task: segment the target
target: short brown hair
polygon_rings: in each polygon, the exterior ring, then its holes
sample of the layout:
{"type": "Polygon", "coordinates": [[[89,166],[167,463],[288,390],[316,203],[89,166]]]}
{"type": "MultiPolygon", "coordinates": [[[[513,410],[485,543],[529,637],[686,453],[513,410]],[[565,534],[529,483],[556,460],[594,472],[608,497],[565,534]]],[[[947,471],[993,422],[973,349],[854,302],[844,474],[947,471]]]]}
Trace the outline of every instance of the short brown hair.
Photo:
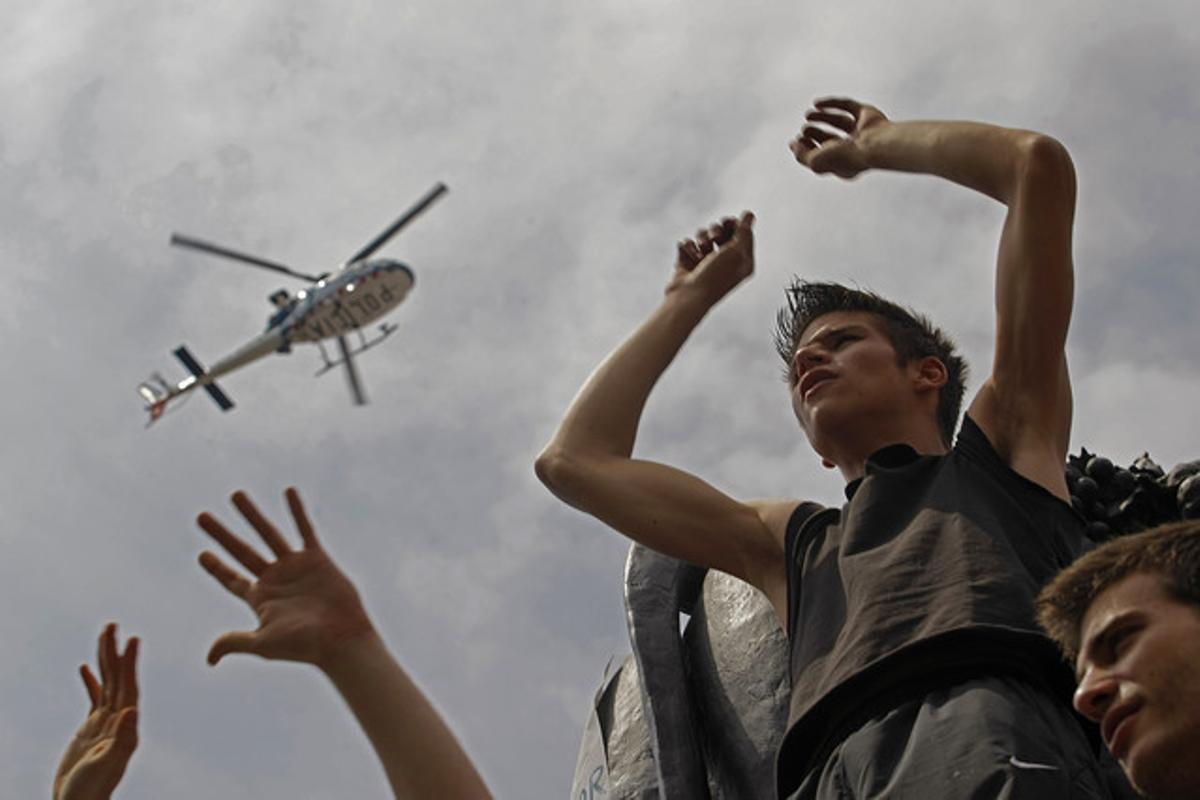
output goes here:
{"type": "Polygon", "coordinates": [[[1082,621],[1095,598],[1108,588],[1134,573],[1148,573],[1161,577],[1166,591],[1180,601],[1200,606],[1200,519],[1163,525],[1143,532],[1114,539],[1087,553],[1061,572],[1042,590],[1037,601],[1038,621],[1057,643],[1068,660],[1074,662],[1079,654],[1082,621]]]}
{"type": "Polygon", "coordinates": [[[967,369],[966,361],[955,352],[954,341],[924,316],[873,293],[830,282],[813,282],[795,279],[786,290],[787,304],[778,313],[774,338],[776,350],[785,363],[785,375],[791,380],[793,360],[805,329],[818,317],[833,312],[864,312],[874,314],[882,320],[887,335],[897,355],[897,363],[902,367],[916,359],[935,355],[947,370],[947,383],[940,388],[937,412],[937,422],[941,438],[947,447],[952,445],[963,398],[967,369]]]}

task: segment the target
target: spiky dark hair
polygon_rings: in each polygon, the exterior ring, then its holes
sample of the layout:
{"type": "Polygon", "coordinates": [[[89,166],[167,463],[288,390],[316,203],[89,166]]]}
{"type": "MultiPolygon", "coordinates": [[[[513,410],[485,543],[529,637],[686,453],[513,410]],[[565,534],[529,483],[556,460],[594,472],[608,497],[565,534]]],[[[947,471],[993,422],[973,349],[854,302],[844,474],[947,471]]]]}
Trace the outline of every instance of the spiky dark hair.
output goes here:
{"type": "Polygon", "coordinates": [[[833,282],[810,282],[796,278],[786,290],[787,304],[778,312],[774,341],[776,350],[785,363],[785,378],[791,380],[793,359],[804,331],[818,317],[835,312],[864,312],[873,314],[882,319],[889,339],[896,352],[898,365],[903,366],[915,359],[934,356],[941,360],[947,370],[947,382],[940,390],[937,411],[937,421],[941,438],[947,447],[952,444],[964,393],[967,368],[965,360],[955,352],[955,345],[948,335],[934,326],[925,316],[891,302],[874,293],[848,287],[833,282]]]}

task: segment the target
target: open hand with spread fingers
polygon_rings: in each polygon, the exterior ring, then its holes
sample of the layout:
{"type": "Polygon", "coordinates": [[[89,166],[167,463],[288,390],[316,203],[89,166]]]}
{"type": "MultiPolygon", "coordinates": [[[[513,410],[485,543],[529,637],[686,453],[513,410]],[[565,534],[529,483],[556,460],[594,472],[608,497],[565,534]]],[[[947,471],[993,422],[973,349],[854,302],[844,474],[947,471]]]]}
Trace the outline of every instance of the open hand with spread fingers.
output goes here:
{"type": "Polygon", "coordinates": [[[116,623],[108,623],[99,637],[98,650],[99,681],[86,664],[80,667],[80,673],[91,703],[88,715],[66,750],[57,770],[53,786],[53,797],[57,800],[108,800],[121,779],[138,742],[137,732],[139,692],[136,673],[139,640],[134,636],[128,640],[123,654],[118,653],[116,623]]]}
{"type": "Polygon", "coordinates": [[[208,550],[199,555],[199,564],[231,593],[248,603],[260,622],[256,630],[224,633],[213,643],[207,657],[213,666],[230,653],[249,653],[268,659],[310,663],[324,669],[342,646],[355,639],[375,633],[355,587],[323,550],[295,488],[286,490],[287,502],[303,545],[297,551],[242,491],[233,493],[232,502],[275,556],[275,560],[269,560],[210,514],[198,515],[197,524],[253,576],[248,578],[208,550]]]}
{"type": "Polygon", "coordinates": [[[396,798],[487,798],[491,796],[478,772],[432,704],[391,655],[366,614],[355,586],[323,550],[295,488],[288,488],[285,497],[303,545],[297,551],[241,490],[231,500],[275,557],[271,561],[208,513],[199,514],[197,524],[252,576],[248,577],[228,564],[209,550],[200,553],[199,564],[231,593],[247,603],[259,619],[257,630],[225,633],[214,642],[207,657],[211,665],[230,653],[250,653],[267,659],[311,663],[325,673],[349,707],[377,753],[396,798]]]}
{"type": "Polygon", "coordinates": [[[831,173],[845,179],[853,178],[869,168],[865,142],[889,122],[887,117],[876,107],[847,98],[830,97],[816,100],[813,107],[806,114],[806,123],[798,136],[791,141],[790,148],[797,161],[817,174],[831,173]]]}
{"type": "Polygon", "coordinates": [[[755,219],[753,213],[746,211],[738,218],[726,217],[708,227],[698,230],[694,238],[681,240],[677,245],[677,259],[672,276],[665,290],[667,295],[685,286],[701,289],[710,302],[716,302],[754,272],[753,227],[755,219]]]}

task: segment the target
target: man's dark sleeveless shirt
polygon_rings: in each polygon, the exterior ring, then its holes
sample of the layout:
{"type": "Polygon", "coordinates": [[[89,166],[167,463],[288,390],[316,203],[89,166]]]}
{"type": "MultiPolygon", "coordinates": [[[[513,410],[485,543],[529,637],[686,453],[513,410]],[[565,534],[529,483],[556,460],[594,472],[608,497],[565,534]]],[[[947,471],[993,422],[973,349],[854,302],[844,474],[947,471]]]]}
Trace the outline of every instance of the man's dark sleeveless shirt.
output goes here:
{"type": "Polygon", "coordinates": [[[848,503],[839,511],[804,503],[792,515],[787,532],[789,637],[792,690],[788,730],[777,760],[779,798],[791,795],[808,770],[819,767],[838,743],[874,715],[933,690],[984,675],[1017,675],[1067,699],[1074,684],[1069,670],[1034,621],[1034,599],[1041,586],[1088,547],[1082,519],[1065,503],[1016,473],[1001,460],[980,428],[967,416],[953,450],[941,456],[920,455],[908,445],[894,445],[876,452],[867,460],[865,476],[847,486],[848,503]]]}

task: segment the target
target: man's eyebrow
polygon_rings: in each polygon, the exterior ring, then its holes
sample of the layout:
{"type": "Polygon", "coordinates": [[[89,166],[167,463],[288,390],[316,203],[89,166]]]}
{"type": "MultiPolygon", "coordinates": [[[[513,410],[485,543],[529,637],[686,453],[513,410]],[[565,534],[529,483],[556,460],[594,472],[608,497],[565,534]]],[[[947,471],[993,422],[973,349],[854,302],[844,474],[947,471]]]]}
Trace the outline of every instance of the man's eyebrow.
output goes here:
{"type": "Polygon", "coordinates": [[[860,333],[868,329],[861,323],[846,323],[831,327],[819,329],[818,332],[806,340],[801,342],[797,349],[820,339],[827,339],[842,333],[860,333]]]}
{"type": "MultiPolygon", "coordinates": [[[[1085,640],[1080,650],[1079,663],[1087,663],[1100,645],[1106,643],[1122,625],[1140,616],[1142,612],[1138,609],[1130,609],[1119,613],[1106,620],[1101,627],[1085,640]]],[[[1078,664],[1075,670],[1077,684],[1081,679],[1080,670],[1078,664]]]]}

